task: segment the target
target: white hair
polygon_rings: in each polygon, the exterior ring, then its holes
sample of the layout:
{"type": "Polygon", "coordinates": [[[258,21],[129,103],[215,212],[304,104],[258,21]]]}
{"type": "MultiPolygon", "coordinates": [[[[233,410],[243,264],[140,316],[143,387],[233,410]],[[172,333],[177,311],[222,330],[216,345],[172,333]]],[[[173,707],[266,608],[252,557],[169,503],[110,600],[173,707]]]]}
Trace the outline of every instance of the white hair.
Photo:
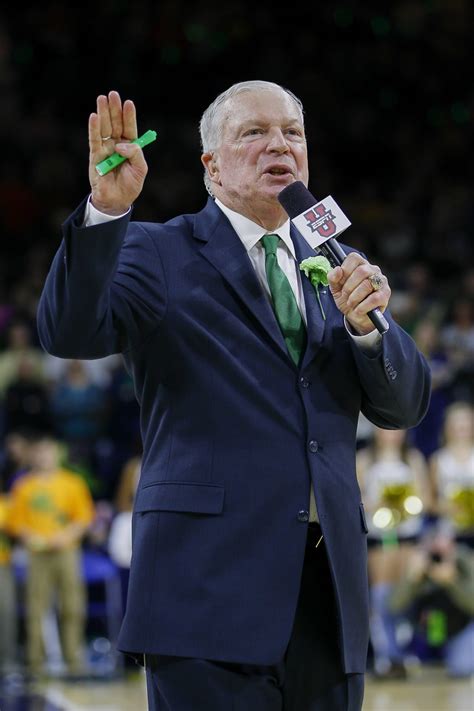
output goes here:
{"type": "MultiPolygon", "coordinates": [[[[294,101],[296,107],[302,124],[304,124],[303,113],[303,106],[301,100],[288,89],[275,83],[261,80],[253,80],[236,83],[220,94],[216,98],[203,113],[199,124],[202,150],[205,153],[212,152],[219,147],[222,135],[223,117],[223,110],[227,102],[238,94],[245,92],[263,90],[276,90],[284,92],[294,101]]],[[[211,183],[206,169],[204,172],[204,182],[207,190],[212,196],[211,183]]]]}

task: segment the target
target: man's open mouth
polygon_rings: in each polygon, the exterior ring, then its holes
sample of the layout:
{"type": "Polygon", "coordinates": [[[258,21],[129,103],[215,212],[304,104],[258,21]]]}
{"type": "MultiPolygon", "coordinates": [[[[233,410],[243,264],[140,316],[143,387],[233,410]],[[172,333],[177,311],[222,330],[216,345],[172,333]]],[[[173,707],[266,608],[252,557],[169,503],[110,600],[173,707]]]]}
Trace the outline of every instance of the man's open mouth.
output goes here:
{"type": "Polygon", "coordinates": [[[289,168],[285,167],[272,167],[265,171],[265,172],[275,176],[280,175],[292,174],[292,172],[289,168]]]}

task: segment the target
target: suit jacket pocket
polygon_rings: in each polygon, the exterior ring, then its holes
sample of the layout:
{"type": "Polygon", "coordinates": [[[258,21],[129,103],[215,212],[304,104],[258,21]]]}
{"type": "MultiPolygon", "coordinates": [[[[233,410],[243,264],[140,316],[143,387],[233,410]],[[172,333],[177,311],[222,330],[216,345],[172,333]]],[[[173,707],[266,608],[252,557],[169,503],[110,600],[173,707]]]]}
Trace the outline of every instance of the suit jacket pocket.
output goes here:
{"type": "Polygon", "coordinates": [[[195,482],[162,481],[150,484],[140,489],[137,493],[134,510],[136,513],[150,511],[169,511],[208,514],[221,514],[223,509],[225,488],[214,484],[206,484],[195,482]]]}
{"type": "Polygon", "coordinates": [[[365,533],[367,534],[368,532],[368,528],[365,513],[364,505],[365,504],[361,503],[359,504],[359,508],[360,514],[362,527],[365,533]]]}

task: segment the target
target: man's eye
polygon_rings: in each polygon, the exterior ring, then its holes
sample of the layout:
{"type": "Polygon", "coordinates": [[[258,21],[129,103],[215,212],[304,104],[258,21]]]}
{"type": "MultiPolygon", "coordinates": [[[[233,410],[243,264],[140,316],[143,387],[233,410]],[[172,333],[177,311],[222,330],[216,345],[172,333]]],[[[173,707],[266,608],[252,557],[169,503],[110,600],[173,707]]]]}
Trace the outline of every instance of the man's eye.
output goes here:
{"type": "Polygon", "coordinates": [[[263,129],[259,128],[254,128],[247,130],[244,135],[251,135],[249,136],[256,135],[260,135],[263,133],[263,129]]]}
{"type": "Polygon", "coordinates": [[[287,134],[297,136],[301,136],[302,134],[302,133],[299,129],[295,128],[288,128],[286,131],[287,134]]]}

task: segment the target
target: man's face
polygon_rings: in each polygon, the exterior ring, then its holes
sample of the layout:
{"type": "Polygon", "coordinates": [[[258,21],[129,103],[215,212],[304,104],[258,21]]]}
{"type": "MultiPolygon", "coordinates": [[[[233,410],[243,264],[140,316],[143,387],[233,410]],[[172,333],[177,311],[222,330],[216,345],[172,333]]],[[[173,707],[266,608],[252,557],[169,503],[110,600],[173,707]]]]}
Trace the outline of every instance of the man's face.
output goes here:
{"type": "Polygon", "coordinates": [[[300,180],[307,186],[308,178],[307,147],[304,131],[296,105],[289,95],[277,89],[244,92],[229,100],[224,107],[220,145],[209,159],[213,190],[216,196],[229,207],[245,214],[258,214],[261,209],[277,202],[277,196],[283,188],[296,180],[300,180]]]}

